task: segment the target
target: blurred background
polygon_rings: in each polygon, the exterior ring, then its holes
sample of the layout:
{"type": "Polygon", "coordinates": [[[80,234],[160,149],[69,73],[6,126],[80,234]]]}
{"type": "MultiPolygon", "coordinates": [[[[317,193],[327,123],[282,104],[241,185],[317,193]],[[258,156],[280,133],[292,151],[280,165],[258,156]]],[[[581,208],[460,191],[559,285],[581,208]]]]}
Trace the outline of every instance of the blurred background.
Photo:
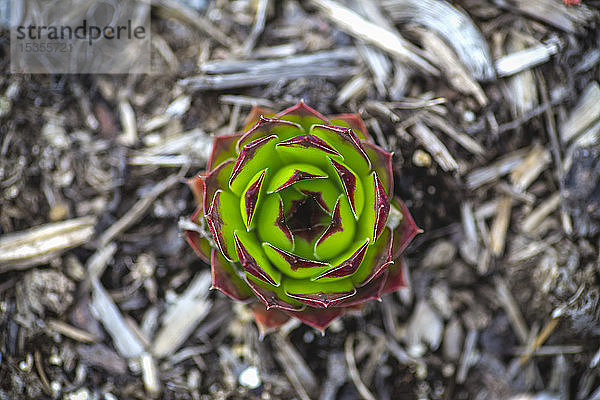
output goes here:
{"type": "MultiPolygon", "coordinates": [[[[11,74],[9,0],[0,1],[0,331],[0,400],[17,399],[362,399],[600,399],[600,85],[600,0],[520,0],[309,0],[154,0],[148,7],[151,31],[151,74],[11,74]],[[405,252],[411,285],[335,322],[324,334],[294,322],[260,340],[249,309],[210,289],[210,271],[182,239],[181,232],[195,205],[185,180],[204,169],[213,136],[238,132],[253,105],[282,110],[302,100],[323,114],[359,112],[379,145],[394,153],[395,189],[424,231],[405,252]]],[[[36,3],[36,17],[43,21],[55,3],[36,3]]],[[[123,51],[122,58],[135,58],[132,52],[123,51]]]]}

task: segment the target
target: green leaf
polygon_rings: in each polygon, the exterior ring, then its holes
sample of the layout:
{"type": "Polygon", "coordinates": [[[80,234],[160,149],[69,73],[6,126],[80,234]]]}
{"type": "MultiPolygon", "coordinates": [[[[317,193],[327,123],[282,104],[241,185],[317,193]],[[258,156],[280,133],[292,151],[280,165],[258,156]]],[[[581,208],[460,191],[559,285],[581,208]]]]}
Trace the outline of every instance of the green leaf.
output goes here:
{"type": "Polygon", "coordinates": [[[382,267],[391,260],[392,238],[390,228],[384,230],[375,243],[369,246],[365,255],[363,261],[358,269],[352,277],[353,283],[357,286],[362,285],[367,277],[372,278],[370,275],[374,275],[381,272],[377,269],[382,267]]]}
{"type": "Polygon", "coordinates": [[[280,167],[281,161],[274,150],[278,139],[276,135],[272,135],[255,140],[244,147],[233,168],[232,174],[229,182],[229,186],[232,191],[240,197],[243,191],[247,186],[252,178],[260,171],[266,168],[270,168],[274,171],[280,167]]]}
{"type": "Polygon", "coordinates": [[[246,229],[239,210],[239,199],[230,191],[219,190],[215,193],[208,212],[206,215],[206,219],[212,234],[219,249],[228,260],[238,261],[237,255],[235,250],[234,231],[241,229],[246,229]]]}
{"type": "MultiPolygon", "coordinates": [[[[276,304],[282,301],[292,306],[292,308],[301,306],[302,304],[286,294],[284,288],[285,280],[290,278],[282,277],[281,284],[276,287],[267,283],[248,274],[247,277],[248,282],[257,286],[263,289],[272,293],[273,298],[261,299],[267,306],[269,309],[269,303],[271,307],[280,308],[276,304]]],[[[262,290],[263,297],[266,293],[262,290]]]]}
{"type": "Polygon", "coordinates": [[[375,210],[375,181],[374,179],[375,175],[373,172],[362,180],[364,191],[364,196],[365,202],[364,207],[357,224],[357,237],[368,237],[372,243],[373,242],[375,231],[375,221],[376,217],[375,210]]]}
{"type": "Polygon", "coordinates": [[[368,249],[369,239],[365,239],[361,241],[355,241],[353,246],[347,247],[341,255],[330,261],[332,268],[329,270],[316,277],[312,278],[313,281],[325,283],[347,278],[351,279],[353,274],[359,269],[363,259],[368,249]]]}
{"type": "Polygon", "coordinates": [[[204,184],[205,186],[203,198],[203,202],[205,209],[205,213],[207,213],[216,191],[220,189],[228,191],[228,183],[234,164],[234,159],[228,159],[217,166],[206,176],[204,184]]]}
{"type": "Polygon", "coordinates": [[[285,223],[284,217],[285,213],[283,209],[284,205],[280,193],[266,194],[264,198],[261,202],[261,205],[256,212],[255,221],[257,235],[260,241],[266,241],[283,250],[290,251],[294,251],[294,239],[291,232],[285,223]]]}
{"type": "Polygon", "coordinates": [[[243,195],[240,200],[240,209],[243,220],[248,230],[254,229],[255,221],[254,215],[256,214],[256,210],[260,207],[261,201],[265,194],[264,183],[268,178],[268,168],[258,172],[250,181],[243,193],[243,195]]]}
{"type": "Polygon", "coordinates": [[[292,278],[300,279],[304,278],[308,278],[320,274],[331,267],[328,263],[321,262],[298,256],[298,255],[277,248],[266,242],[262,244],[266,255],[275,266],[284,274],[292,278]]]}
{"type": "Polygon", "coordinates": [[[330,259],[340,254],[346,248],[350,245],[354,237],[355,231],[355,219],[347,197],[343,194],[339,196],[333,212],[331,221],[329,225],[321,236],[317,241],[315,245],[315,254],[318,259],[330,259]]]}
{"type": "Polygon", "coordinates": [[[260,138],[272,135],[276,135],[280,141],[302,133],[303,129],[298,125],[288,121],[277,119],[261,117],[257,123],[247,132],[240,138],[237,144],[236,154],[240,154],[244,146],[253,141],[260,138]]]}
{"type": "Polygon", "coordinates": [[[350,129],[324,125],[314,125],[311,129],[310,133],[322,139],[343,156],[344,164],[354,171],[358,175],[362,177],[368,174],[371,168],[370,162],[360,141],[356,135],[350,129]]]}
{"type": "Polygon", "coordinates": [[[268,193],[276,192],[291,186],[301,181],[317,179],[324,179],[329,176],[324,171],[317,167],[309,164],[289,164],[280,168],[272,177],[267,187],[268,193]]]}
{"type": "Polygon", "coordinates": [[[332,293],[353,291],[353,286],[352,282],[349,278],[326,282],[324,281],[313,281],[305,279],[294,279],[288,278],[283,281],[283,288],[288,295],[301,294],[332,293]]]}
{"type": "Polygon", "coordinates": [[[310,242],[304,238],[296,235],[294,241],[295,242],[294,253],[302,257],[319,261],[324,261],[319,259],[318,259],[314,253],[314,245],[318,237],[314,237],[316,238],[310,242]]]}
{"type": "Polygon", "coordinates": [[[286,160],[289,163],[304,163],[316,166],[326,171],[330,171],[331,167],[329,159],[330,157],[340,162],[343,162],[343,157],[322,139],[312,135],[305,134],[291,138],[291,139],[281,142],[276,146],[276,150],[282,160],[286,160]]]}
{"type": "Polygon", "coordinates": [[[364,207],[366,194],[363,189],[363,185],[361,180],[357,174],[355,174],[353,170],[343,163],[339,163],[331,158],[331,162],[336,173],[334,174],[336,181],[340,187],[342,187],[349,201],[355,218],[357,219],[360,217],[364,207]]]}
{"type": "Polygon", "coordinates": [[[254,234],[245,230],[237,230],[234,232],[236,249],[239,261],[246,273],[273,285],[274,286],[279,286],[281,281],[281,273],[272,266],[262,247],[258,242],[254,234]]]}

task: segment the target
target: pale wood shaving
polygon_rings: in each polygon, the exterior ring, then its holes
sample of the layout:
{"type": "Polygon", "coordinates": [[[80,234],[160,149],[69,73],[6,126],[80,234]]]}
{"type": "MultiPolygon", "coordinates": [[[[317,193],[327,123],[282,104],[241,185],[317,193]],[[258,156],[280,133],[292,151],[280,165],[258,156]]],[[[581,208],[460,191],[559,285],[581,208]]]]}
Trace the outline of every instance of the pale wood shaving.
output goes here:
{"type": "Polygon", "coordinates": [[[150,349],[153,355],[159,358],[165,357],[171,354],[178,349],[181,345],[192,333],[200,321],[204,319],[212,304],[211,300],[207,299],[211,282],[211,274],[205,271],[196,276],[184,293],[178,297],[176,302],[163,317],[161,327],[153,341],[150,349]]]}
{"type": "Polygon", "coordinates": [[[94,234],[94,228],[97,220],[93,215],[74,219],[41,225],[24,231],[3,235],[0,239],[0,273],[16,269],[22,269],[45,263],[67,250],[89,242],[94,234]]]}
{"type": "Polygon", "coordinates": [[[571,112],[569,116],[559,127],[560,137],[563,142],[568,142],[578,137],[587,128],[600,118],[600,86],[597,81],[592,81],[585,89],[576,106],[571,112]]]}
{"type": "Polygon", "coordinates": [[[530,233],[547,217],[558,208],[561,203],[561,198],[560,193],[555,193],[543,202],[526,217],[523,221],[521,225],[521,230],[526,233],[530,233]]]}
{"type": "Polygon", "coordinates": [[[449,152],[446,147],[430,129],[424,124],[418,121],[410,130],[411,134],[420,141],[420,142],[431,154],[436,161],[444,171],[454,171],[458,170],[458,164],[449,152]]]}
{"type": "Polygon", "coordinates": [[[490,234],[491,251],[494,256],[501,256],[504,251],[506,240],[506,236],[510,220],[512,205],[512,198],[509,196],[505,196],[500,199],[496,212],[496,216],[493,223],[490,234]]]}
{"type": "Polygon", "coordinates": [[[102,285],[95,277],[91,282],[92,284],[92,305],[96,318],[100,320],[107,331],[113,340],[115,348],[119,354],[126,358],[135,358],[140,356],[144,350],[143,345],[129,327],[120,311],[102,285]]]}
{"type": "Polygon", "coordinates": [[[377,400],[374,396],[365,385],[360,378],[360,374],[356,365],[353,346],[354,339],[354,335],[350,334],[346,339],[345,344],[345,348],[346,360],[348,367],[350,376],[353,382],[363,399],[368,400],[377,400]]]}
{"type": "Polygon", "coordinates": [[[312,3],[325,13],[328,18],[343,30],[352,35],[376,46],[405,62],[417,67],[423,71],[433,75],[437,75],[439,71],[426,60],[421,51],[401,37],[398,33],[387,29],[365,19],[351,10],[334,1],[326,0],[311,0],[312,3]]]}

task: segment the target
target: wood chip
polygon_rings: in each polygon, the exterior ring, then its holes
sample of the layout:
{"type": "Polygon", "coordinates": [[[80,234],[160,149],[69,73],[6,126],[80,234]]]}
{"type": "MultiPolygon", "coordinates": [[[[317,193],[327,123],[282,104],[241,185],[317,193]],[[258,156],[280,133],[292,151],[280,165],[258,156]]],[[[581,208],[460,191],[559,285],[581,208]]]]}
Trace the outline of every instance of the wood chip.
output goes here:
{"type": "MultiPolygon", "coordinates": [[[[372,74],[374,83],[378,93],[382,96],[386,95],[388,91],[390,76],[392,72],[393,63],[389,59],[386,54],[378,49],[360,42],[357,46],[359,53],[369,68],[372,74]]],[[[377,2],[358,1],[354,3],[356,6],[355,11],[368,20],[388,29],[393,30],[393,26],[388,19],[382,13],[377,2]]]]}
{"type": "Polygon", "coordinates": [[[269,71],[273,72],[282,71],[286,69],[316,66],[331,66],[340,65],[346,63],[353,63],[358,55],[356,49],[352,47],[341,47],[334,50],[321,51],[310,54],[300,54],[289,57],[282,58],[255,60],[223,60],[208,62],[200,66],[200,70],[206,74],[230,74],[237,73],[264,72],[269,71]]]}
{"type": "Polygon", "coordinates": [[[224,46],[235,49],[239,47],[232,38],[218,28],[209,20],[202,16],[195,10],[184,3],[174,0],[155,0],[152,5],[156,7],[159,14],[166,18],[174,18],[184,22],[207,34],[224,46]]]}
{"type": "Polygon", "coordinates": [[[479,156],[485,154],[484,148],[473,138],[465,133],[457,131],[451,123],[438,115],[431,112],[425,111],[424,117],[428,123],[446,134],[468,151],[479,156]]]}
{"type": "Polygon", "coordinates": [[[417,122],[410,130],[411,134],[420,141],[420,142],[429,152],[444,171],[454,171],[458,170],[458,164],[449,152],[446,147],[428,127],[421,122],[417,122]]]}
{"type": "Polygon", "coordinates": [[[272,336],[276,344],[276,350],[275,355],[278,361],[282,366],[285,373],[299,396],[303,400],[311,399],[308,393],[315,391],[317,386],[317,382],[316,378],[312,372],[308,367],[306,362],[293,346],[288,342],[290,341],[278,333],[272,336]]]}
{"type": "Polygon", "coordinates": [[[205,165],[210,154],[213,138],[202,130],[197,128],[191,130],[170,135],[163,141],[146,148],[131,154],[133,155],[127,160],[130,165],[158,165],[163,166],[182,167],[186,165],[205,165]]]}
{"type": "Polygon", "coordinates": [[[205,318],[212,305],[212,301],[207,299],[211,282],[211,277],[209,272],[202,272],[197,275],[186,290],[171,307],[163,318],[161,327],[153,341],[151,347],[152,354],[159,358],[167,357],[172,354],[184,343],[194,330],[200,321],[205,318]]]}
{"type": "Polygon", "coordinates": [[[421,31],[420,34],[423,45],[430,56],[444,73],[446,79],[451,86],[462,93],[473,96],[482,107],[488,104],[488,99],[480,85],[473,79],[464,66],[455,56],[454,52],[444,39],[429,31],[421,31]]]}
{"type": "Polygon", "coordinates": [[[359,96],[361,94],[366,92],[370,85],[370,82],[367,77],[362,74],[359,74],[348,81],[340,90],[337,98],[335,104],[337,105],[341,105],[345,103],[352,98],[359,96]]]}
{"type": "Polygon", "coordinates": [[[557,54],[559,50],[559,42],[557,38],[554,38],[546,43],[511,53],[498,59],[495,63],[496,71],[499,77],[507,77],[549,61],[551,56],[557,54]]]}
{"type": "MultiPolygon", "coordinates": [[[[491,57],[486,41],[481,33],[468,14],[456,8],[446,1],[434,0],[383,0],[381,4],[395,22],[409,22],[419,24],[443,38],[452,48],[457,55],[461,63],[467,67],[470,76],[476,80],[485,81],[493,80],[495,75],[491,57]]],[[[441,64],[436,64],[441,68],[441,64]]]]}
{"type": "Polygon", "coordinates": [[[334,1],[328,0],[311,0],[311,3],[318,7],[325,15],[341,29],[349,34],[376,46],[396,57],[400,60],[418,68],[422,71],[434,75],[439,75],[438,70],[426,59],[421,51],[402,37],[397,32],[389,30],[374,23],[366,20],[351,10],[334,1]]]}
{"type": "Polygon", "coordinates": [[[43,388],[46,395],[52,395],[52,390],[50,386],[50,383],[44,369],[43,365],[41,352],[37,349],[34,354],[35,364],[36,369],[40,378],[41,383],[43,388]]]}
{"type": "Polygon", "coordinates": [[[50,319],[47,323],[49,328],[61,334],[79,342],[88,343],[93,343],[99,340],[95,335],[86,331],[72,326],[66,323],[59,320],[54,319],[50,319]]]}
{"type": "Polygon", "coordinates": [[[70,249],[89,242],[94,234],[94,228],[97,220],[93,215],[69,220],[41,225],[23,231],[5,234],[0,239],[0,273],[12,270],[24,269],[33,266],[43,264],[55,257],[70,249]]]}
{"type": "Polygon", "coordinates": [[[277,59],[263,60],[231,61],[217,61],[203,64],[200,69],[209,75],[194,76],[180,80],[178,84],[192,90],[227,89],[260,85],[271,83],[281,79],[287,80],[305,77],[322,77],[334,79],[343,79],[356,73],[355,61],[357,52],[354,48],[339,48],[334,50],[277,59]]]}
{"type": "Polygon", "coordinates": [[[159,375],[159,371],[157,367],[156,362],[152,355],[148,353],[143,353],[140,360],[142,369],[142,378],[146,392],[152,399],[159,396],[161,392],[161,384],[159,375]]]}
{"type": "Polygon", "coordinates": [[[113,341],[115,348],[119,354],[126,358],[134,358],[138,357],[143,353],[144,349],[141,342],[129,327],[120,311],[100,282],[95,277],[92,281],[92,305],[95,317],[101,322],[111,337],[113,341]]]}
{"type": "Polygon", "coordinates": [[[469,368],[473,365],[477,357],[475,353],[475,348],[477,341],[478,336],[478,332],[475,328],[468,331],[463,347],[463,351],[459,362],[459,366],[457,372],[456,379],[457,383],[462,384],[466,381],[467,376],[469,368]]]}
{"type": "Polygon", "coordinates": [[[124,95],[121,95],[118,105],[120,120],[122,128],[122,132],[117,139],[119,143],[125,146],[132,146],[136,143],[138,138],[137,129],[137,125],[135,113],[131,105],[124,95]]]}
{"type": "Polygon", "coordinates": [[[335,400],[338,390],[347,380],[347,370],[345,367],[345,355],[341,352],[331,352],[328,354],[327,365],[327,376],[322,386],[319,400],[335,400]]]}
{"type": "Polygon", "coordinates": [[[355,358],[353,344],[355,335],[351,334],[347,336],[345,343],[345,348],[346,362],[348,366],[349,374],[352,380],[358,391],[364,400],[377,400],[374,396],[365,385],[360,378],[360,374],[357,367],[355,358]]]}
{"type": "Polygon", "coordinates": [[[501,278],[496,278],[495,282],[497,297],[507,315],[513,329],[517,336],[523,344],[527,343],[528,334],[529,330],[520,310],[505,281],[501,278]]]}
{"type": "Polygon", "coordinates": [[[533,18],[538,19],[558,28],[571,33],[584,33],[586,25],[592,22],[598,14],[596,11],[582,4],[572,7],[566,6],[563,2],[551,0],[493,0],[494,3],[501,7],[520,12],[533,18]]]}
{"type": "Polygon", "coordinates": [[[117,246],[113,241],[105,246],[100,248],[87,260],[85,268],[86,274],[84,281],[81,284],[79,289],[80,293],[86,292],[90,287],[92,279],[100,279],[107,266],[112,260],[117,248],[117,246]]]}
{"type": "Polygon", "coordinates": [[[484,167],[474,170],[467,175],[466,179],[469,189],[475,189],[483,185],[494,181],[514,170],[521,162],[526,153],[526,149],[520,149],[509,154],[501,158],[497,161],[484,167]]]}
{"type": "MultiPolygon", "coordinates": [[[[152,46],[156,49],[166,62],[168,66],[168,73],[175,73],[180,70],[180,65],[179,61],[171,48],[165,39],[160,35],[153,31],[151,42],[152,46]]],[[[152,67],[154,68],[155,64],[153,63],[152,67]]]]}
{"type": "Polygon", "coordinates": [[[566,120],[560,125],[559,129],[561,140],[566,143],[577,137],[600,118],[600,86],[597,81],[592,81],[585,89],[583,94],[579,98],[577,105],[571,112],[566,120]]]}
{"type": "Polygon", "coordinates": [[[461,207],[461,218],[464,235],[464,239],[459,246],[460,253],[463,259],[472,265],[476,265],[478,260],[479,260],[480,246],[478,238],[476,221],[473,213],[472,204],[468,202],[464,202],[461,207]]]}
{"type": "Polygon", "coordinates": [[[260,98],[241,95],[222,95],[218,98],[220,102],[226,104],[245,106],[259,106],[263,107],[272,108],[276,107],[275,103],[267,99],[260,98]]]}
{"type": "Polygon", "coordinates": [[[525,233],[531,233],[535,228],[539,226],[542,221],[559,207],[561,203],[561,195],[557,192],[548,198],[543,202],[528,215],[523,221],[521,225],[521,231],[525,233]]]}
{"type": "MultiPolygon", "coordinates": [[[[522,117],[526,115],[537,107],[539,103],[538,94],[538,90],[534,73],[530,70],[524,70],[510,77],[507,82],[507,97],[513,106],[517,117],[522,117]]],[[[507,50],[510,52],[518,52],[526,49],[525,39],[516,34],[511,34],[507,40],[507,50]]]]}
{"type": "Polygon", "coordinates": [[[509,226],[512,206],[512,198],[509,196],[505,196],[500,199],[496,212],[496,216],[492,225],[490,236],[490,241],[492,254],[497,257],[502,255],[504,251],[507,231],[509,226]]]}
{"type": "MultiPolygon", "coordinates": [[[[541,346],[535,351],[533,355],[538,356],[552,356],[562,354],[578,354],[584,352],[584,346],[578,345],[548,345],[546,346],[541,346]]],[[[523,346],[519,346],[514,349],[514,355],[520,355],[526,353],[530,351],[527,347],[523,346]]]]}
{"type": "Polygon", "coordinates": [[[550,151],[543,146],[538,144],[530,151],[527,155],[515,168],[511,173],[510,180],[516,190],[520,192],[524,192],[546,168],[549,164],[551,160],[550,151]]]}
{"type": "Polygon", "coordinates": [[[293,368],[295,370],[298,377],[303,386],[309,391],[313,391],[317,386],[317,379],[309,368],[306,362],[303,358],[288,340],[280,334],[275,334],[273,337],[279,349],[281,349],[283,355],[288,362],[294,365],[293,368]]]}

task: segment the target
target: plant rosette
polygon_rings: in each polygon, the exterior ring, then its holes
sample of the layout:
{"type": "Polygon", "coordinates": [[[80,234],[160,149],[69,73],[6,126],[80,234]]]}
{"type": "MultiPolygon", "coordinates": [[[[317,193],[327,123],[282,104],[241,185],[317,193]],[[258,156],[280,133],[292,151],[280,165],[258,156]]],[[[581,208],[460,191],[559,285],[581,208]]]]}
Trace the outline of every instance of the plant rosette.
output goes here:
{"type": "Polygon", "coordinates": [[[262,333],[274,329],[292,317],[322,331],[334,320],[346,312],[405,285],[401,253],[416,234],[420,232],[404,203],[393,194],[392,155],[374,144],[359,114],[349,114],[326,117],[301,102],[287,110],[277,113],[255,107],[248,117],[245,132],[215,138],[206,171],[187,181],[199,206],[190,219],[198,228],[185,231],[186,239],[201,258],[211,265],[213,287],[235,300],[249,303],[262,333]]]}

